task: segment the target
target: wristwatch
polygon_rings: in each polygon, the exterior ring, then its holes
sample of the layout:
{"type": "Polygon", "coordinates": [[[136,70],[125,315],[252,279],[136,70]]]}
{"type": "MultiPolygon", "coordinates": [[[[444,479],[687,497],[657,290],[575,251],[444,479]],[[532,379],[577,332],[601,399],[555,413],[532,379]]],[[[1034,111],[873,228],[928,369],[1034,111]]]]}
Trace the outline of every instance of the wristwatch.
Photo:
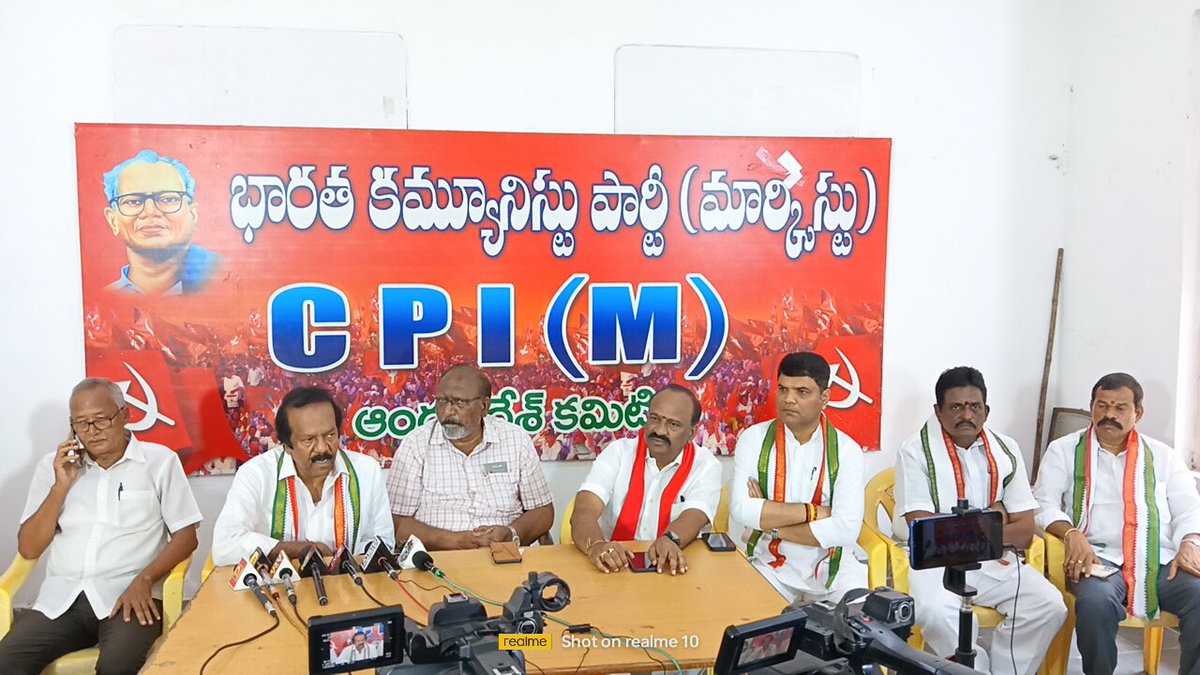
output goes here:
{"type": "Polygon", "coordinates": [[[667,538],[673,542],[678,547],[682,548],[682,542],[680,537],[668,529],[664,534],[667,538]]]}
{"type": "Polygon", "coordinates": [[[512,535],[512,542],[520,546],[521,544],[521,540],[519,535],[515,528],[511,526],[507,526],[510,531],[512,535]]]}

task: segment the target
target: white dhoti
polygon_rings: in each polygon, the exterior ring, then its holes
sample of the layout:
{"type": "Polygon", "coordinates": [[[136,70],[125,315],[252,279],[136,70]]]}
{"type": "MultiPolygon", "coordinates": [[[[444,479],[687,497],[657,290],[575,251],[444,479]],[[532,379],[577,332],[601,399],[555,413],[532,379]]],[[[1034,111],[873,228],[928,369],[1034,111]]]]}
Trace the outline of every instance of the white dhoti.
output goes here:
{"type": "MultiPolygon", "coordinates": [[[[984,653],[975,646],[977,654],[975,669],[995,675],[1031,675],[1037,671],[1067,615],[1061,593],[1046,579],[1029,565],[1017,563],[1010,553],[1005,560],[1011,563],[1005,566],[997,561],[983,562],[980,570],[966,573],[966,583],[979,591],[973,604],[994,609],[1007,618],[995,629],[990,652],[984,653]]],[[[916,625],[921,628],[928,651],[942,657],[952,656],[958,645],[958,619],[961,598],[943,587],[943,568],[911,570],[909,578],[910,592],[915,601],[916,625]]],[[[977,644],[978,620],[972,640],[977,644]]]]}

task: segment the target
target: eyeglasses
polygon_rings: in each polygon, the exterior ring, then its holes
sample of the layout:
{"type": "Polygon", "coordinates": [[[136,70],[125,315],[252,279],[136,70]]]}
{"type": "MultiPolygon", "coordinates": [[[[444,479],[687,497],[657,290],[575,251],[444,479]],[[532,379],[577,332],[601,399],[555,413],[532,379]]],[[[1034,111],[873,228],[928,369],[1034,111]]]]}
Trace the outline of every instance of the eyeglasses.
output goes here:
{"type": "Polygon", "coordinates": [[[160,212],[164,214],[172,214],[180,211],[187,196],[187,192],[173,191],[160,191],[152,193],[131,193],[120,195],[110,202],[110,205],[114,205],[121,214],[127,217],[136,217],[143,212],[147,201],[153,201],[160,212]]]}
{"type": "Polygon", "coordinates": [[[78,434],[87,432],[89,428],[93,427],[98,431],[103,431],[111,428],[115,419],[125,408],[121,407],[111,415],[107,417],[102,417],[92,420],[72,420],[70,423],[72,429],[78,434]]]}
{"type": "Polygon", "coordinates": [[[444,408],[451,407],[457,409],[462,409],[477,400],[484,399],[483,395],[470,398],[463,398],[439,396],[434,399],[435,406],[439,408],[444,408]]]}
{"type": "Polygon", "coordinates": [[[965,410],[970,410],[971,413],[976,414],[983,413],[986,404],[978,402],[966,403],[968,404],[958,403],[951,404],[945,407],[953,414],[960,414],[965,410]]]}

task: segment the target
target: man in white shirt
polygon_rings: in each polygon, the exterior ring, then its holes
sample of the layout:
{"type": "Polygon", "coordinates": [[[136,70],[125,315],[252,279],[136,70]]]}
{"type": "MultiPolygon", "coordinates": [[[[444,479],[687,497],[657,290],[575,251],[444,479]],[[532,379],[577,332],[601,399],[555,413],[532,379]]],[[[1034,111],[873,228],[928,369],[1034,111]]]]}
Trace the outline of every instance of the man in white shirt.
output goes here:
{"type": "MultiPolygon", "coordinates": [[[[984,379],[978,369],[962,366],[944,371],[936,382],[934,414],[919,431],[902,444],[898,456],[895,511],[905,518],[905,525],[919,518],[951,513],[961,498],[971,507],[998,510],[1004,519],[1003,542],[1025,550],[1032,544],[1037,503],[1032,494],[1019,447],[1014,440],[983,427],[990,411],[984,379]]],[[[993,608],[1008,617],[994,632],[990,653],[979,653],[975,669],[996,674],[1036,673],[1050,644],[1068,614],[1059,591],[1039,572],[1022,563],[1010,552],[1001,559],[982,562],[979,570],[966,572],[966,584],[977,588],[976,605],[993,608]]],[[[946,659],[954,655],[959,639],[958,621],[961,598],[943,587],[944,568],[909,571],[910,592],[916,603],[916,621],[931,652],[946,659]]],[[[906,526],[897,538],[908,539],[906,526]]]]}
{"type": "Polygon", "coordinates": [[[485,548],[494,542],[532,543],[548,532],[554,521],[553,497],[528,433],[518,426],[487,413],[491,402],[491,383],[477,367],[457,364],[446,372],[437,385],[435,402],[437,418],[409,432],[396,452],[387,481],[397,539],[403,539],[415,534],[429,550],[485,548]]]}
{"type": "Polygon", "coordinates": [[[99,645],[98,673],[136,674],[162,630],[161,580],[179,563],[188,558],[197,546],[196,527],[202,518],[176,453],[163,446],[139,441],[124,428],[130,417],[121,388],[106,379],[88,378],[76,385],[69,400],[72,436],[37,464],[18,533],[18,552],[28,560],[47,555],[46,577],[31,612],[20,618],[0,644],[0,670],[7,674],[38,675],[50,662],[70,652],[99,645]]]}
{"type": "Polygon", "coordinates": [[[317,387],[299,387],[286,394],[275,416],[276,433],[281,444],[239,467],[213,531],[213,562],[218,565],[235,564],[259,547],[273,558],[282,552],[295,560],[310,545],[327,557],[341,545],[356,555],[378,536],[394,548],[394,538],[381,466],[373,458],[341,448],[342,410],[328,391],[317,387]]]}
{"type": "Polygon", "coordinates": [[[786,355],[779,364],[776,397],[777,419],[753,425],[739,435],[736,447],[731,492],[730,518],[750,530],[746,555],[766,578],[786,599],[837,600],[848,590],[867,586],[866,567],[851,554],[862,526],[864,484],[862,450],[855,441],[828,422],[823,411],[829,400],[830,366],[819,354],[807,352],[786,355]]]}
{"type": "Polygon", "coordinates": [[[1142,415],[1143,389],[1136,379],[1125,373],[1106,374],[1093,387],[1091,397],[1092,426],[1052,441],[1043,458],[1034,491],[1041,508],[1037,524],[1065,541],[1064,569],[1075,598],[1076,635],[1085,673],[1109,675],[1117,664],[1116,634],[1118,623],[1129,614],[1153,618],[1161,610],[1178,615],[1180,623],[1180,675],[1200,675],[1200,500],[1194,479],[1177,451],[1166,444],[1139,433],[1135,428],[1142,415]],[[1119,571],[1104,577],[1104,568],[1115,568],[1119,571]]]}
{"type": "Polygon", "coordinates": [[[650,403],[644,426],[637,438],[618,439],[609,444],[594,462],[575,499],[571,522],[573,542],[602,573],[618,571],[628,566],[633,554],[620,542],[635,540],[652,542],[645,555],[658,572],[686,573],[687,566],[683,551],[714,518],[721,494],[721,466],[711,452],[693,441],[701,415],[701,404],[692,391],[672,383],[655,394],[650,403]]]}
{"type": "Polygon", "coordinates": [[[361,631],[356,631],[352,638],[352,642],[344,648],[337,657],[335,662],[339,664],[351,664],[379,657],[378,650],[379,644],[373,644],[368,642],[366,634],[361,631]]]}

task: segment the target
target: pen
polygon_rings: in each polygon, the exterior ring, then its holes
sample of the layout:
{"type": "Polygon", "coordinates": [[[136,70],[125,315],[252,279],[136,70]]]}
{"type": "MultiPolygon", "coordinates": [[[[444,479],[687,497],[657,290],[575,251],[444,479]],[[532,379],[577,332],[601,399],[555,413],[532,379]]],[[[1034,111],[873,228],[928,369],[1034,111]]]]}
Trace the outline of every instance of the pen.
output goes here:
{"type": "Polygon", "coordinates": [[[120,502],[123,489],[123,482],[119,484],[117,494],[118,500],[120,502]]]}

